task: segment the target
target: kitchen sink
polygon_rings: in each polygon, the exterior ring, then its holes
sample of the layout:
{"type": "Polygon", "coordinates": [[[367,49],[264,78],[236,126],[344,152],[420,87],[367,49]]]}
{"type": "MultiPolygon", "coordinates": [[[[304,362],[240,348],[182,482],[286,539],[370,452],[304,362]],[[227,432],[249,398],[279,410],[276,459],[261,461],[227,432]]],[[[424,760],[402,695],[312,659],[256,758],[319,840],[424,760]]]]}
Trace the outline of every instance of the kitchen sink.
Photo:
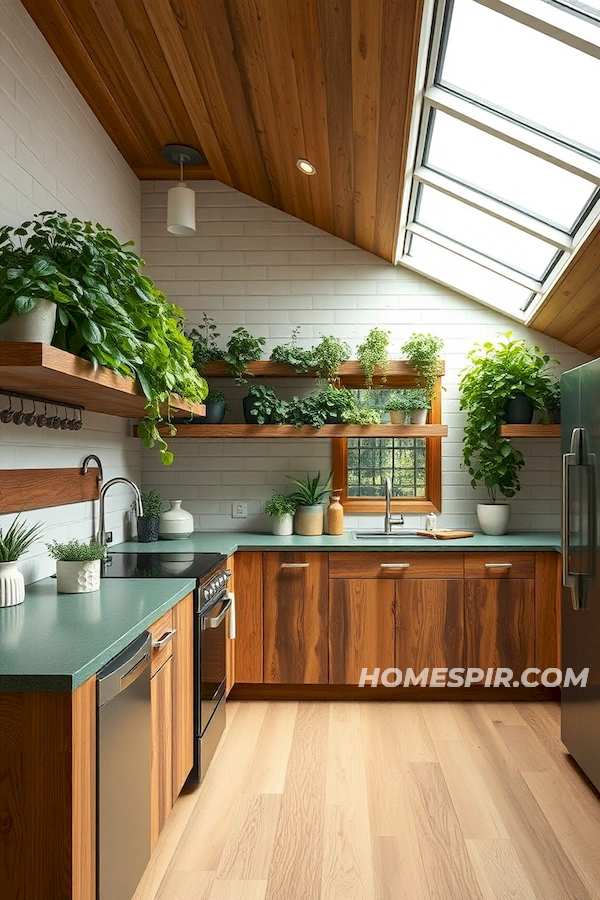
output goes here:
{"type": "Polygon", "coordinates": [[[398,530],[392,533],[387,533],[383,531],[354,531],[353,535],[356,540],[371,540],[371,539],[395,541],[402,541],[406,539],[417,539],[422,537],[418,531],[413,529],[405,529],[403,530],[398,530]]]}

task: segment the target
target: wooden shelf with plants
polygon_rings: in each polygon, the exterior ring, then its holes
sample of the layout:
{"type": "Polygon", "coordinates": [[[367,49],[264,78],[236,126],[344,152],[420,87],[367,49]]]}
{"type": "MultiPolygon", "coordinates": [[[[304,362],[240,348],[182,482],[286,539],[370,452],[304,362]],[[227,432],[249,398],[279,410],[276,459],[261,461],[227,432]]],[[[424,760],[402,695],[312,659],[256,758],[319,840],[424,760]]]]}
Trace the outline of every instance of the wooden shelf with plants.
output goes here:
{"type": "MultiPolygon", "coordinates": [[[[304,372],[298,372],[287,364],[274,362],[270,360],[262,360],[248,364],[246,371],[252,378],[316,378],[316,370],[312,368],[304,372]]],[[[401,361],[390,361],[386,375],[386,379],[396,382],[405,379],[413,385],[415,376],[415,369],[409,362],[401,361]]],[[[349,360],[341,365],[339,369],[339,376],[344,385],[361,383],[364,379],[360,364],[357,360],[349,360]]],[[[206,379],[217,378],[230,378],[234,377],[223,360],[206,363],[201,373],[206,379]]],[[[385,383],[380,373],[376,371],[374,375],[374,386],[380,386],[385,383]]],[[[445,366],[442,360],[439,374],[444,376],[445,366]]]]}
{"type": "MultiPolygon", "coordinates": [[[[446,437],[448,433],[448,426],[440,424],[422,425],[325,425],[318,429],[311,426],[273,425],[224,424],[218,425],[191,424],[177,425],[177,433],[171,439],[187,438],[202,439],[233,439],[252,438],[273,439],[286,438],[290,439],[315,438],[351,438],[358,437],[381,438],[421,438],[446,437]]],[[[161,433],[168,435],[168,428],[160,428],[161,433]]]]}
{"type": "MultiPolygon", "coordinates": [[[[96,367],[90,362],[47,344],[0,342],[0,392],[15,392],[34,395],[61,406],[73,404],[86,410],[121,417],[142,418],[145,414],[146,399],[136,379],[121,376],[104,367],[96,367]]],[[[182,415],[191,414],[201,416],[205,414],[205,406],[201,404],[192,404],[173,395],[171,406],[172,414],[182,415]]]]}
{"type": "Polygon", "coordinates": [[[531,438],[552,439],[561,437],[561,425],[523,424],[518,424],[514,425],[501,425],[500,430],[500,436],[510,438],[531,438]]]}

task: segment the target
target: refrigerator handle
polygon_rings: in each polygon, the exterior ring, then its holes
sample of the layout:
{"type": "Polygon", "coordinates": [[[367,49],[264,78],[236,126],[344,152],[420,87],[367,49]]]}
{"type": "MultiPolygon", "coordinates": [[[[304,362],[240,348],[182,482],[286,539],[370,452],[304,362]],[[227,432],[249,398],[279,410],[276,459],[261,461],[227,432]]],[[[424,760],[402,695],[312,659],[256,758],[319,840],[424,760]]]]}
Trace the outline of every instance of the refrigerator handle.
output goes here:
{"type": "MultiPolygon", "coordinates": [[[[570,541],[571,506],[570,487],[570,471],[572,467],[586,465],[587,461],[584,457],[584,428],[574,428],[571,437],[570,452],[563,455],[562,480],[562,514],[561,518],[562,534],[562,575],[563,585],[570,590],[572,608],[577,611],[585,609],[585,599],[582,581],[583,572],[573,573],[570,569],[571,550],[570,541]]],[[[588,503],[593,502],[588,489],[588,491],[588,503]]]]}

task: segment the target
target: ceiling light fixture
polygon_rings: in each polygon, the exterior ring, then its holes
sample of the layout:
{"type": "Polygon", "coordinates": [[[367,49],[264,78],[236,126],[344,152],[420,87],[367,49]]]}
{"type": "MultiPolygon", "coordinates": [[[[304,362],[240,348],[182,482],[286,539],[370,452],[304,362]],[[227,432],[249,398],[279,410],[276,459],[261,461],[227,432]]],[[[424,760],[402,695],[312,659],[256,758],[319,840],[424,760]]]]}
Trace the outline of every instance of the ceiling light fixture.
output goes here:
{"type": "Polygon", "coordinates": [[[296,165],[298,169],[302,172],[307,175],[316,175],[316,167],[308,160],[304,158],[298,158],[296,161],[296,165]]]}
{"type": "Polygon", "coordinates": [[[161,148],[161,156],[168,162],[180,166],[180,183],[168,190],[167,221],[167,231],[175,235],[184,236],[195,234],[196,228],[195,192],[187,186],[183,180],[183,173],[184,165],[201,165],[202,157],[198,150],[184,145],[170,144],[161,148]]]}

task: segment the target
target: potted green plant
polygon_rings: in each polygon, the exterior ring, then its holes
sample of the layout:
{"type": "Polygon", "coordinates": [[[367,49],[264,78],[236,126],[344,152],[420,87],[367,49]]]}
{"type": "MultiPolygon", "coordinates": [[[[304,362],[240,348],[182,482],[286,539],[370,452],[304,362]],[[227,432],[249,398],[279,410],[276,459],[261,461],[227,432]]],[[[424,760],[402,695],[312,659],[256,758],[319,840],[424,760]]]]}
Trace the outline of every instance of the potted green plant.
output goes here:
{"type": "Polygon", "coordinates": [[[248,394],[243,400],[244,417],[247,424],[254,424],[263,425],[282,421],[286,403],[278,398],[273,388],[260,384],[250,386],[248,394]]]}
{"type": "Polygon", "coordinates": [[[561,420],[561,391],[560,380],[551,378],[548,385],[544,403],[545,408],[550,424],[560,424],[561,420]]]}
{"type": "Polygon", "coordinates": [[[206,412],[205,417],[199,420],[206,424],[217,425],[222,423],[226,413],[230,408],[226,400],[225,395],[221,390],[217,389],[211,388],[208,393],[205,399],[206,412]]]}
{"type": "Polygon", "coordinates": [[[419,425],[426,424],[429,409],[432,407],[425,388],[417,388],[415,389],[410,389],[406,391],[410,421],[410,425],[419,425]]]}
{"type": "Polygon", "coordinates": [[[275,362],[288,365],[293,368],[296,372],[301,373],[308,371],[314,365],[313,350],[301,348],[298,344],[298,336],[300,329],[300,325],[292,330],[291,339],[289,343],[276,346],[271,353],[270,359],[275,362]]]}
{"type": "Polygon", "coordinates": [[[256,337],[250,334],[244,327],[240,326],[234,330],[227,344],[227,350],[224,357],[230,371],[235,377],[236,383],[240,385],[247,383],[247,367],[252,362],[260,360],[266,340],[264,337],[256,337]]]}
{"type": "Polygon", "coordinates": [[[224,354],[217,345],[216,340],[220,335],[212,318],[203,313],[203,321],[201,326],[194,327],[187,335],[192,344],[193,360],[196,367],[201,374],[208,362],[222,359],[224,354]]]}
{"type": "Polygon", "coordinates": [[[381,417],[378,409],[364,405],[359,406],[355,404],[353,408],[346,411],[342,414],[342,421],[344,424],[363,425],[377,425],[381,423],[381,417]]]}
{"type": "Polygon", "coordinates": [[[0,608],[11,607],[23,602],[25,595],[25,586],[23,574],[18,569],[17,562],[40,536],[42,528],[40,524],[29,526],[20,520],[20,513],[15,518],[6,532],[0,526],[0,608]]]}
{"type": "MultiPolygon", "coordinates": [[[[157,490],[153,490],[141,493],[142,502],[143,516],[137,516],[137,536],[138,542],[145,543],[154,542],[158,541],[159,535],[159,520],[164,508],[164,504],[163,499],[157,490]]],[[[134,512],[136,508],[135,502],[131,507],[134,512]]]]}
{"type": "Polygon", "coordinates": [[[28,247],[28,228],[32,224],[28,222],[19,227],[3,226],[0,230],[0,340],[4,341],[52,343],[55,328],[57,306],[63,299],[63,288],[69,284],[69,279],[63,275],[41,249],[33,250],[28,247]]]}
{"type": "Polygon", "coordinates": [[[274,492],[271,498],[265,502],[264,507],[265,514],[273,519],[272,532],[275,535],[291,535],[293,532],[293,519],[296,509],[296,504],[292,497],[278,492],[274,492]]]}
{"type": "Polygon", "coordinates": [[[105,545],[93,539],[88,542],[74,540],[64,543],[54,541],[47,545],[50,556],[57,561],[57,592],[71,594],[96,592],[100,586],[100,561],[104,558],[106,551],[105,545]]]}
{"type": "Polygon", "coordinates": [[[390,332],[374,327],[368,334],[364,342],[359,345],[357,351],[357,356],[364,378],[366,387],[371,388],[375,371],[377,368],[381,373],[385,382],[389,363],[389,344],[390,332]]]}
{"type": "Polygon", "coordinates": [[[321,471],[312,479],[307,472],[306,479],[298,479],[291,476],[287,476],[297,487],[289,496],[296,505],[295,524],[296,534],[303,535],[315,536],[323,534],[324,520],[324,511],[321,502],[322,498],[328,494],[332,477],[332,472],[325,482],[321,482],[321,471]]]}
{"type": "Polygon", "coordinates": [[[321,335],[321,340],[313,349],[313,353],[314,365],[319,379],[335,382],[338,380],[340,366],[350,358],[351,351],[349,345],[345,342],[334,336],[327,336],[321,335]]]}
{"type": "Polygon", "coordinates": [[[412,407],[411,405],[410,390],[403,389],[391,392],[386,401],[385,410],[389,412],[391,424],[398,425],[403,425],[406,423],[407,413],[409,413],[412,407]]]}
{"type": "Polygon", "coordinates": [[[431,334],[414,333],[402,347],[402,351],[413,366],[418,377],[420,386],[424,389],[427,401],[430,403],[433,397],[441,368],[441,360],[440,355],[444,343],[442,339],[431,334]]]}

